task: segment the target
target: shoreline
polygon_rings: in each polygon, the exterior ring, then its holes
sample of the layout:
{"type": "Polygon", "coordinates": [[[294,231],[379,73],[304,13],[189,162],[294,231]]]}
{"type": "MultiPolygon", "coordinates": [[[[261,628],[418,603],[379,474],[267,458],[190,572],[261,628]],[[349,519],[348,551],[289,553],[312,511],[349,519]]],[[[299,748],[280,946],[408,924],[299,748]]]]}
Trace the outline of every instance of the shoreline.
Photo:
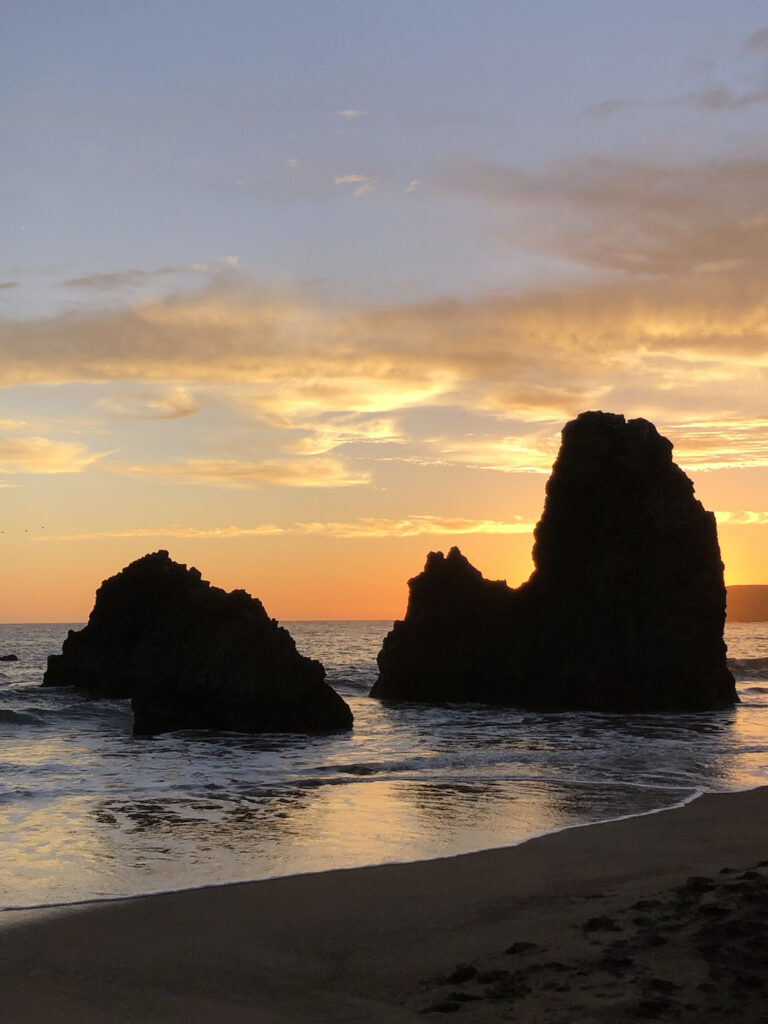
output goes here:
{"type": "Polygon", "coordinates": [[[410,860],[396,860],[295,872],[282,875],[269,875],[262,877],[237,879],[135,893],[87,897],[70,901],[33,904],[14,906],[0,906],[0,931],[11,915],[82,908],[108,903],[115,903],[206,890],[220,889],[235,885],[247,885],[308,876],[381,867],[402,866],[419,863],[428,864],[433,862],[514,849],[529,842],[573,830],[641,818],[681,808],[705,795],[737,793],[763,788],[761,784],[742,789],[723,791],[694,790],[689,796],[677,802],[664,806],[589,822],[570,824],[533,834],[517,841],[495,846],[410,860]]]}
{"type": "MultiPolygon", "coordinates": [[[[671,938],[697,934],[709,919],[697,916],[702,907],[737,934],[740,909],[730,905],[745,887],[758,886],[748,905],[760,906],[763,868],[755,868],[768,857],[768,787],[703,795],[680,806],[597,824],[571,827],[509,847],[432,860],[346,869],[42,909],[5,911],[0,930],[0,981],[9,1020],[125,1024],[172,1022],[395,1022],[437,1019],[447,1011],[477,1022],[508,1019],[513,1003],[515,1020],[566,1020],[578,1001],[583,1020],[621,1020],[627,998],[663,1014],[664,999],[674,1002],[675,1018],[686,1020],[686,1004],[668,993],[681,986],[670,977],[685,959],[671,938]],[[699,878],[699,904],[680,897],[690,877],[699,878]],[[662,997],[643,996],[645,982],[669,988],[662,997]],[[644,950],[638,937],[644,928],[661,946],[644,950]],[[619,956],[613,947],[632,940],[637,948],[631,955],[619,956]],[[476,974],[451,982],[461,963],[476,974]],[[638,901],[650,904],[642,914],[629,912],[638,901]],[[511,955],[504,951],[528,943],[534,946],[511,955]],[[590,949],[603,957],[590,968],[590,949]],[[634,963],[632,979],[618,976],[634,963]],[[643,958],[652,957],[654,978],[643,958]]],[[[710,996],[704,987],[689,1020],[719,1020],[710,996]]],[[[696,968],[696,986],[706,986],[697,946],[688,943],[686,956],[696,968]]],[[[751,976],[752,987],[740,1000],[763,999],[762,979],[751,976]]]]}

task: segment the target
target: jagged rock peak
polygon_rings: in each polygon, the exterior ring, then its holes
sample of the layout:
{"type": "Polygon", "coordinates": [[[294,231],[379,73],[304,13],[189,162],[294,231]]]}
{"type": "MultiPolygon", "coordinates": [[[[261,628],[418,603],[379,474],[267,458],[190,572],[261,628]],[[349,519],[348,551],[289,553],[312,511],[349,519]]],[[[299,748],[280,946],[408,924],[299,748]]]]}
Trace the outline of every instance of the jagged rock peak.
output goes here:
{"type": "Polygon", "coordinates": [[[70,631],[59,655],[50,655],[43,686],[71,685],[91,695],[132,699],[135,733],[152,734],[179,729],[208,728],[250,732],[325,732],[351,728],[353,718],[347,705],[326,682],[323,665],[298,653],[291,635],[268,616],[261,602],[242,589],[228,593],[204,580],[198,570],[173,561],[164,549],[139,558],[100,585],[88,623],[81,631],[70,631]]]}

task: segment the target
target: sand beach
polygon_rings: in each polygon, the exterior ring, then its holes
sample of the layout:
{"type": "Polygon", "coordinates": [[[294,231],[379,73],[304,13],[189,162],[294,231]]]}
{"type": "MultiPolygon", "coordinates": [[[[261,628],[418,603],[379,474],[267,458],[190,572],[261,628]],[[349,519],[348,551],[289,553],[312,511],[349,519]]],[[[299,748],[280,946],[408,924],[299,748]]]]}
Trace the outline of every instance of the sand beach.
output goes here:
{"type": "Polygon", "coordinates": [[[745,792],[702,796],[682,807],[630,819],[565,830],[514,847],[437,860],[320,873],[76,906],[4,913],[0,922],[0,983],[4,1020],[12,1024],[90,1024],[284,1022],[403,1022],[453,1017],[474,1021],[611,1021],[641,1019],[696,1021],[763,1021],[768,1015],[768,958],[764,925],[768,901],[768,787],[745,792]]]}

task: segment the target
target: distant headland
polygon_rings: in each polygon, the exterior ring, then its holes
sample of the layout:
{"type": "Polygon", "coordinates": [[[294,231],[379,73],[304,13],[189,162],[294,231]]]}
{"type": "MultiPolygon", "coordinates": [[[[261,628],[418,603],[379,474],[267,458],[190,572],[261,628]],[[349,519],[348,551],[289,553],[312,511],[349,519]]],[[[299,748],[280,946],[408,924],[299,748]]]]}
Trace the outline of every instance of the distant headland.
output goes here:
{"type": "Polygon", "coordinates": [[[727,619],[731,622],[757,622],[768,621],[768,585],[732,585],[727,588],[727,619]]]}

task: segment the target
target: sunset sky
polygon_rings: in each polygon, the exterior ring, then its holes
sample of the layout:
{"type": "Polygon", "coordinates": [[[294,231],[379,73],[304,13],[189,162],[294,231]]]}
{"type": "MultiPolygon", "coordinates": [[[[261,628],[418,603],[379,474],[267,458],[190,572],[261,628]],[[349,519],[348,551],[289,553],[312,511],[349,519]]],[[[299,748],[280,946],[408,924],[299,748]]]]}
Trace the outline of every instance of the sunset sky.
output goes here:
{"type": "Polygon", "coordinates": [[[427,551],[457,544],[484,575],[517,584],[530,574],[532,534],[564,422],[587,408],[648,417],[670,439],[703,504],[717,513],[727,583],[768,583],[768,14],[763,0],[580,0],[216,0],[29,0],[0,3],[0,88],[3,134],[0,288],[0,621],[83,621],[100,581],[147,551],[165,548],[219,586],[246,588],[277,618],[395,618],[404,613],[408,578],[421,570],[427,551]]]}

